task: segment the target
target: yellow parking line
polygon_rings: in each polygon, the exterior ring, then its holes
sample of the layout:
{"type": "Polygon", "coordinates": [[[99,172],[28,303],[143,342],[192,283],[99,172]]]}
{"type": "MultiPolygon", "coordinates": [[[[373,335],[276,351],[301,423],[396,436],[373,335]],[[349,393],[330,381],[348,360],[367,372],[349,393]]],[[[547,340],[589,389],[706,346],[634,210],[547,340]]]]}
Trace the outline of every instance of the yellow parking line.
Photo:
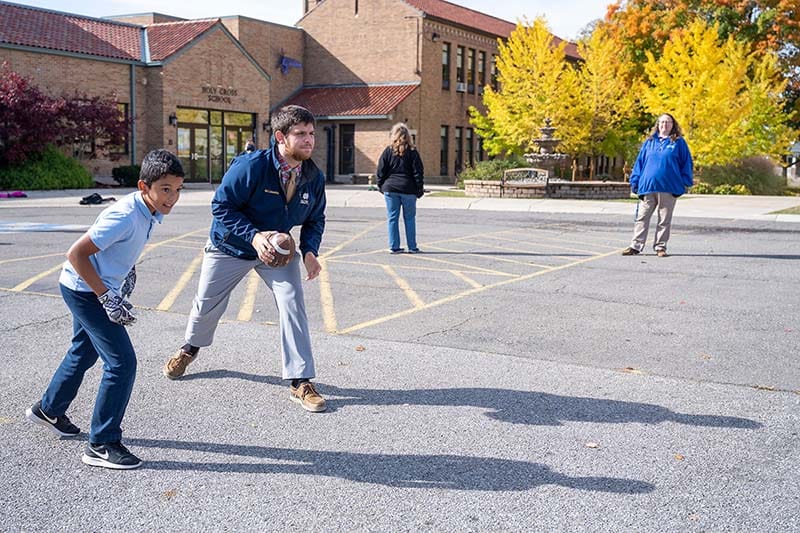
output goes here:
{"type": "Polygon", "coordinates": [[[326,258],[330,256],[339,251],[349,244],[355,241],[364,235],[370,232],[379,226],[380,226],[386,223],[382,221],[370,226],[361,232],[357,234],[349,239],[337,245],[324,253],[320,254],[319,258],[326,258]]]}
{"type": "Polygon", "coordinates": [[[23,257],[11,259],[4,260],[0,260],[0,265],[8,263],[40,259],[58,256],[66,257],[66,252],[59,252],[55,253],[37,256],[23,257]]]}
{"type": "MultiPolygon", "coordinates": [[[[447,268],[437,268],[414,265],[408,265],[396,264],[392,267],[399,270],[406,269],[417,271],[445,272],[449,272],[453,269],[447,268]]],[[[361,261],[351,261],[342,259],[336,258],[329,258],[327,261],[331,263],[359,265],[374,267],[381,266],[383,263],[376,263],[361,261]]],[[[512,277],[516,276],[515,274],[492,272],[487,272],[474,270],[468,266],[460,270],[465,272],[469,272],[491,276],[512,277]]],[[[549,268],[548,266],[544,266],[541,268],[549,268]]]]}
{"type": "MultiPolygon", "coordinates": [[[[544,236],[539,236],[539,238],[560,242],[571,244],[577,244],[590,246],[600,248],[612,248],[614,249],[619,248],[619,245],[612,245],[597,243],[593,243],[577,240],[569,240],[561,238],[544,236]]],[[[628,243],[630,240],[618,239],[608,239],[622,243],[628,243]]]]}
{"type": "Polygon", "coordinates": [[[189,236],[197,233],[203,231],[207,231],[207,229],[198,229],[166,240],[151,244],[148,244],[145,249],[141,255],[155,248],[157,248],[173,242],[181,240],[189,236]]]}
{"type": "Polygon", "coordinates": [[[477,288],[472,289],[425,304],[421,307],[417,308],[412,308],[389,315],[360,323],[338,331],[339,334],[347,334],[361,329],[415,313],[424,309],[428,309],[488,290],[501,286],[526,280],[549,273],[606,257],[618,254],[619,250],[578,260],[571,263],[562,265],[539,271],[512,279],[508,280],[504,280],[477,288]]]}
{"type": "Polygon", "coordinates": [[[512,242],[520,244],[526,244],[531,245],[535,247],[539,247],[552,248],[571,251],[586,253],[595,253],[590,250],[574,248],[549,244],[516,239],[501,237],[493,235],[487,235],[488,238],[505,242],[512,242]]]}
{"type": "Polygon", "coordinates": [[[475,288],[479,288],[483,286],[483,285],[465,275],[464,273],[455,270],[451,270],[450,273],[461,279],[470,285],[475,288]]]}
{"type": "Polygon", "coordinates": [[[513,276],[514,274],[496,270],[488,269],[471,265],[467,265],[453,261],[438,259],[422,254],[416,254],[411,257],[417,260],[421,260],[457,266],[464,270],[477,271],[499,275],[509,275],[513,276]]]}
{"type": "Polygon", "coordinates": [[[190,246],[178,244],[169,244],[165,245],[166,248],[185,249],[196,251],[201,250],[204,248],[205,243],[201,244],[203,245],[197,244],[193,246],[190,246]]]}
{"type": "Polygon", "coordinates": [[[162,300],[155,309],[162,311],[168,311],[172,306],[179,295],[191,279],[197,270],[203,258],[203,254],[201,253],[196,257],[195,257],[171,290],[162,300]]]}
{"type": "MultiPolygon", "coordinates": [[[[35,291],[25,291],[25,295],[31,295],[48,297],[55,298],[62,298],[61,294],[57,294],[47,293],[35,291]]],[[[17,292],[12,290],[14,289],[0,287],[0,291],[5,292],[17,292]]]]}
{"type": "Polygon", "coordinates": [[[364,252],[360,252],[344,254],[338,255],[334,257],[338,261],[344,258],[359,257],[377,255],[386,255],[387,253],[385,249],[379,249],[377,250],[372,250],[364,252]]]}
{"type": "Polygon", "coordinates": [[[549,268],[553,265],[546,265],[534,263],[527,261],[523,261],[517,260],[496,256],[487,257],[484,253],[484,255],[472,252],[466,252],[450,248],[447,248],[439,246],[426,245],[426,248],[439,250],[447,252],[460,254],[460,255],[477,257],[485,259],[490,259],[493,261],[505,262],[542,268],[549,268]]]}
{"type": "MultiPolygon", "coordinates": [[[[522,254],[525,253],[537,253],[530,249],[518,248],[497,244],[492,244],[482,241],[481,246],[489,249],[493,249],[503,251],[518,252],[522,254]]],[[[575,259],[569,256],[550,254],[542,254],[552,258],[556,258],[563,259],[567,261],[571,261],[575,259]]],[[[525,241],[510,241],[520,244],[528,244],[534,247],[534,251],[537,244],[525,241]]],[[[472,240],[474,237],[465,237],[457,239],[461,241],[472,240]]],[[[580,251],[588,255],[592,252],[580,251]]]]}
{"type": "Polygon", "coordinates": [[[425,303],[411,287],[404,278],[401,278],[390,265],[381,265],[384,271],[386,271],[394,280],[397,285],[402,289],[406,296],[415,308],[420,308],[424,307],[425,303]]]}
{"type": "Polygon", "coordinates": [[[258,288],[261,280],[255,270],[251,270],[248,276],[244,299],[237,315],[237,320],[242,321],[250,321],[252,317],[258,288]]]}
{"type": "MultiPolygon", "coordinates": [[[[48,276],[62,268],[64,262],[58,263],[58,265],[25,280],[10,290],[13,292],[21,292],[39,280],[48,276]]],[[[147,246],[141,255],[143,256],[146,252],[163,245],[183,238],[203,230],[196,230],[177,237],[169,239],[147,246]]],[[[62,255],[61,253],[44,256],[38,256],[39,258],[44,257],[48,257],[54,255],[62,255]]],[[[29,257],[25,259],[35,259],[38,257],[29,257]]],[[[22,260],[21,258],[7,261],[13,261],[22,260]]]]}
{"type": "Polygon", "coordinates": [[[338,327],[334,305],[334,301],[330,276],[328,269],[328,261],[320,255],[319,259],[322,269],[319,276],[320,290],[320,300],[324,326],[327,333],[337,333],[338,327]]]}
{"type": "Polygon", "coordinates": [[[63,263],[62,261],[61,263],[24,281],[11,289],[12,292],[20,292],[24,290],[34,283],[62,269],[63,263]]]}

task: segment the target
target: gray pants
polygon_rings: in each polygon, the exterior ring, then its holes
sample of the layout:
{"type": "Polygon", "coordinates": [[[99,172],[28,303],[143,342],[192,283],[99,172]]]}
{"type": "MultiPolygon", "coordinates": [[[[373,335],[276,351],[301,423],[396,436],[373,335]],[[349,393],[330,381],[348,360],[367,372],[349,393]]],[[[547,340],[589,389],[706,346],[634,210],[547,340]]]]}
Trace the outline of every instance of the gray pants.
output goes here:
{"type": "Polygon", "coordinates": [[[676,198],[672,194],[659,192],[644,195],[638,206],[638,215],[635,222],[634,232],[630,247],[640,252],[644,249],[647,237],[651,217],[656,208],[658,212],[658,220],[653,248],[657,251],[665,250],[670,236],[671,222],[676,202],[676,198]]]}
{"type": "Polygon", "coordinates": [[[208,243],[205,249],[198,288],[193,304],[185,334],[186,342],[197,347],[211,346],[218,323],[227,308],[231,292],[253,268],[272,292],[279,312],[279,323],[283,369],[282,374],[283,379],[314,378],[315,372],[300,272],[300,255],[296,254],[289,264],[281,268],[272,268],[257,259],[253,260],[240,259],[227,255],[208,243]]]}

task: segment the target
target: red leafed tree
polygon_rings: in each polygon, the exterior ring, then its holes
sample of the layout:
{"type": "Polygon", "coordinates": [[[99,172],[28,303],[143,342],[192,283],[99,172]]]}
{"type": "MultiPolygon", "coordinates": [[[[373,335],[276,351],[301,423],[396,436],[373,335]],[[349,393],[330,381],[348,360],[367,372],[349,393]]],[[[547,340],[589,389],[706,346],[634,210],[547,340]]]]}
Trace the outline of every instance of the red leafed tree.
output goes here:
{"type": "Polygon", "coordinates": [[[0,71],[0,163],[11,164],[23,161],[31,154],[40,152],[59,135],[59,121],[64,105],[64,100],[50,97],[31,84],[29,80],[10,70],[4,63],[0,71]]]}
{"type": "Polygon", "coordinates": [[[94,157],[103,149],[124,143],[130,125],[129,121],[122,116],[116,102],[110,98],[77,94],[54,97],[43,92],[30,81],[12,70],[4,63],[0,69],[0,164],[14,164],[25,160],[31,155],[42,151],[49,144],[72,148],[73,153],[83,156],[94,157]]]}
{"type": "Polygon", "coordinates": [[[130,124],[121,115],[116,103],[111,99],[96,96],[92,97],[76,94],[71,97],[65,98],[62,113],[60,118],[61,130],[56,144],[60,146],[73,146],[73,153],[83,155],[87,154],[90,158],[105,150],[110,146],[123,144],[130,124]]]}

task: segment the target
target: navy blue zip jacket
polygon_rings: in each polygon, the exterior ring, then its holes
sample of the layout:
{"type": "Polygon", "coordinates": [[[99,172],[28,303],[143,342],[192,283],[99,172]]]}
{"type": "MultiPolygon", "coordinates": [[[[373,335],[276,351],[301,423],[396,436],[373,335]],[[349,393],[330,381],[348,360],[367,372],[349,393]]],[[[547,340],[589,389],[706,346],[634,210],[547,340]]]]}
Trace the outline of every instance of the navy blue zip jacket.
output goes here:
{"type": "Polygon", "coordinates": [[[693,186],[693,178],[692,159],[686,142],[681,136],[674,141],[668,138],[660,139],[656,134],[651,136],[643,143],[633,168],[630,178],[631,189],[634,194],[641,195],[658,192],[665,193],[670,193],[676,196],[684,195],[687,187],[693,186]]]}
{"type": "Polygon", "coordinates": [[[251,243],[256,233],[262,231],[288,232],[297,225],[301,226],[299,245],[303,258],[308,251],[318,255],[325,224],[326,199],[324,185],[324,175],[310,159],[303,162],[295,193],[288,205],[282,188],[277,155],[277,145],[273,144],[269,149],[256,151],[237,156],[224,176],[212,200],[213,219],[210,234],[211,241],[216,248],[231,256],[244,259],[257,259],[257,254],[251,243]]]}

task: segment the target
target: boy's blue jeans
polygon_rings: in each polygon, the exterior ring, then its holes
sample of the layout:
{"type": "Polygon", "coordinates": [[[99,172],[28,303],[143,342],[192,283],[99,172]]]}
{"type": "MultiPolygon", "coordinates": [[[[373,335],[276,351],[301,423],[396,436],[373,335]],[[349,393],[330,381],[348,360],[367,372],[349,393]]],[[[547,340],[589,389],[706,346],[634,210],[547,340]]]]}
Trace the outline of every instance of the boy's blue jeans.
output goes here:
{"type": "Polygon", "coordinates": [[[89,437],[89,442],[98,444],[120,441],[122,436],[121,423],[129,401],[135,379],[137,361],[133,347],[125,327],[111,322],[93,292],[76,292],[60,284],[62,296],[73,316],[73,334],[72,345],[58,368],[42,398],[42,409],[48,416],[60,416],[64,415],[77,394],[86,371],[94,365],[99,357],[103,363],[103,374],[95,402],[89,437]]]}
{"type": "Polygon", "coordinates": [[[391,192],[385,192],[384,196],[387,209],[388,225],[389,246],[391,250],[397,250],[401,249],[400,243],[399,226],[399,219],[401,207],[402,207],[406,239],[407,245],[409,250],[417,250],[415,219],[417,197],[412,194],[406,194],[391,192]]]}

